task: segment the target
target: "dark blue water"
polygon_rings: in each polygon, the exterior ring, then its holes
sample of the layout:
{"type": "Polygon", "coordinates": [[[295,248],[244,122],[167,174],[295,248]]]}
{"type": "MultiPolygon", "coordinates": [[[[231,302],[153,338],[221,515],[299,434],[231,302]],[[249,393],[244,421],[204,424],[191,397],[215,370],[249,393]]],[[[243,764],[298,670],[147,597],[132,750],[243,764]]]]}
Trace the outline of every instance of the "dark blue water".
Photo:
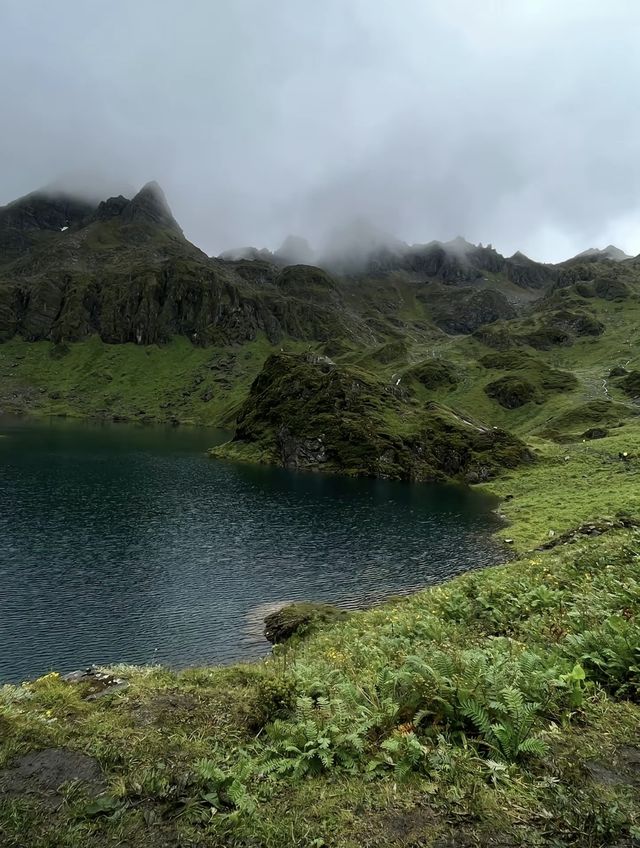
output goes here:
{"type": "Polygon", "coordinates": [[[0,683],[33,677],[52,669],[66,671],[90,664],[158,662],[177,666],[224,662],[261,655],[269,648],[262,635],[262,619],[272,605],[296,599],[322,600],[352,607],[427,585],[466,569],[491,564],[500,557],[489,536],[496,525],[492,501],[463,488],[348,479],[213,461],[203,452],[222,437],[212,430],[0,418],[0,683]]]}

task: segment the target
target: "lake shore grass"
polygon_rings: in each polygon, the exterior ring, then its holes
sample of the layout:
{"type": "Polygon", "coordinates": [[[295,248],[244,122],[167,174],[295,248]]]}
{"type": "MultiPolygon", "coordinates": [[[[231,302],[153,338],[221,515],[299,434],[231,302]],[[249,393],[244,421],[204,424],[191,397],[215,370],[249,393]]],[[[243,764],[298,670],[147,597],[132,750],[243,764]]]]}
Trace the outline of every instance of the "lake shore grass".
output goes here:
{"type": "Polygon", "coordinates": [[[335,625],[320,627],[279,647],[266,662],[174,672],[164,668],[115,667],[108,673],[124,683],[102,690],[90,681],[69,683],[56,674],[0,690],[0,843],[7,848],[105,846],[296,846],[350,848],[362,846],[632,846],[640,837],[640,622],[640,538],[636,530],[614,530],[542,551],[535,548],[585,521],[638,512],[638,431],[630,423],[605,439],[561,445],[538,441],[538,461],[486,486],[504,499],[500,508],[509,522],[498,534],[512,539],[517,558],[504,565],[465,574],[431,589],[352,615],[335,625]],[[79,751],[96,769],[93,782],[75,781],[79,751]],[[46,770],[46,751],[58,752],[53,776],[46,770]]]}

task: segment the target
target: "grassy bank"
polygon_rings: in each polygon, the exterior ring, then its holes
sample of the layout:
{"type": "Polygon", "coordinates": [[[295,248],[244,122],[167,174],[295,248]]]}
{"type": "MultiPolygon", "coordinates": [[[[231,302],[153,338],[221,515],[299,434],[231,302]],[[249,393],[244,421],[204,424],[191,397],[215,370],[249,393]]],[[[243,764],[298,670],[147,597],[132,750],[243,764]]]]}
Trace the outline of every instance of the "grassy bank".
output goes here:
{"type": "Polygon", "coordinates": [[[620,429],[612,431],[607,438],[592,440],[578,440],[564,445],[541,439],[530,439],[537,461],[530,465],[504,475],[483,488],[503,498],[499,509],[507,522],[499,537],[513,539],[515,549],[522,551],[536,547],[586,522],[596,519],[612,518],[626,514],[640,517],[640,425],[630,422],[620,429]]]}
{"type": "MultiPolygon", "coordinates": [[[[245,396],[252,381],[273,348],[263,336],[236,348],[198,347],[182,336],[164,345],[106,344],[95,336],[85,341],[56,346],[47,341],[29,342],[16,338],[0,345],[0,407],[3,411],[36,415],[117,419],[148,422],[169,421],[217,426],[228,422],[245,396]]],[[[289,341],[292,351],[302,346],[289,341]]]]}
{"type": "MultiPolygon", "coordinates": [[[[0,691],[0,843],[4,846],[241,846],[440,846],[631,846],[640,835],[640,621],[640,537],[632,531],[616,531],[526,555],[506,565],[461,576],[443,585],[362,613],[279,648],[266,663],[175,673],[162,668],[111,668],[114,680],[67,683],[56,674],[0,691]],[[72,780],[81,770],[85,782],[72,780]]],[[[558,490],[565,483],[566,522],[570,522],[573,465],[550,454],[533,469],[512,475],[514,535],[522,546],[545,536],[546,521],[528,522],[544,495],[535,488],[553,479],[558,490]]],[[[619,491],[614,463],[608,489],[619,491]]],[[[576,499],[574,521],[586,506],[576,499]]]]}

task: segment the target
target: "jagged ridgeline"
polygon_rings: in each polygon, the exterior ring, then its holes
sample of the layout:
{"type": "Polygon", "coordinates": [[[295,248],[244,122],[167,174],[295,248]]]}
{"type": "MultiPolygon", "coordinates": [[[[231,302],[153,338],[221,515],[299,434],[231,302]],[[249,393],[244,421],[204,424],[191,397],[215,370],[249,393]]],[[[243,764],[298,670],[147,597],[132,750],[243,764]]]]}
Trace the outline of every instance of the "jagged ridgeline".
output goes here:
{"type": "Polygon", "coordinates": [[[247,247],[210,258],[186,239],[157,184],[150,183],[134,196],[91,201],[56,191],[35,192],[0,209],[0,393],[0,410],[226,425],[235,437],[215,454],[287,465],[407,479],[484,479],[533,455],[523,442],[532,434],[561,442],[623,426],[638,413],[640,363],[635,349],[639,317],[640,263],[612,246],[589,250],[560,265],[539,264],[519,252],[506,259],[490,246],[474,245],[462,240],[411,245],[368,232],[355,250],[351,233],[319,259],[304,239],[290,236],[276,253],[247,247]]]}
{"type": "MultiPolygon", "coordinates": [[[[77,341],[96,333],[106,343],[162,344],[178,333],[199,344],[243,342],[263,331],[273,343],[286,336],[312,340],[346,337],[363,343],[397,327],[404,301],[416,299],[414,317],[405,312],[400,327],[416,325],[416,318],[429,318],[445,332],[471,332],[485,323],[515,316],[515,301],[553,282],[556,271],[518,255],[506,260],[492,249],[472,246],[462,241],[372,251],[349,278],[309,265],[287,265],[288,259],[313,255],[302,240],[288,238],[280,251],[230,251],[236,259],[210,259],[184,237],[158,184],[150,183],[130,200],[115,196],[96,204],[60,193],[35,192],[0,209],[0,338],[6,339],[18,334],[28,340],[77,341]]],[[[335,267],[346,265],[343,257],[335,267]]]]}

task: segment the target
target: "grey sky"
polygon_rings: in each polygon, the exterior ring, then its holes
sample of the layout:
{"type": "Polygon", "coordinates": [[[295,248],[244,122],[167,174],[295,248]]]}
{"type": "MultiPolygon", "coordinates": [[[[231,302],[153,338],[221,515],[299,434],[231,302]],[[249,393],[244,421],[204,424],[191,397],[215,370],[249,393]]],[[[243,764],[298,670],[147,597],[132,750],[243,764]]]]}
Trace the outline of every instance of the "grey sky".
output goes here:
{"type": "Polygon", "coordinates": [[[245,244],[276,247],[288,232],[302,233],[318,246],[328,231],[360,216],[410,242],[463,235],[471,241],[491,242],[506,255],[519,248],[535,258],[555,261],[588,247],[614,242],[632,254],[640,253],[640,6],[636,0],[324,0],[66,0],[0,0],[0,204],[68,174],[105,194],[157,178],[187,236],[210,253],[245,244]]]}

